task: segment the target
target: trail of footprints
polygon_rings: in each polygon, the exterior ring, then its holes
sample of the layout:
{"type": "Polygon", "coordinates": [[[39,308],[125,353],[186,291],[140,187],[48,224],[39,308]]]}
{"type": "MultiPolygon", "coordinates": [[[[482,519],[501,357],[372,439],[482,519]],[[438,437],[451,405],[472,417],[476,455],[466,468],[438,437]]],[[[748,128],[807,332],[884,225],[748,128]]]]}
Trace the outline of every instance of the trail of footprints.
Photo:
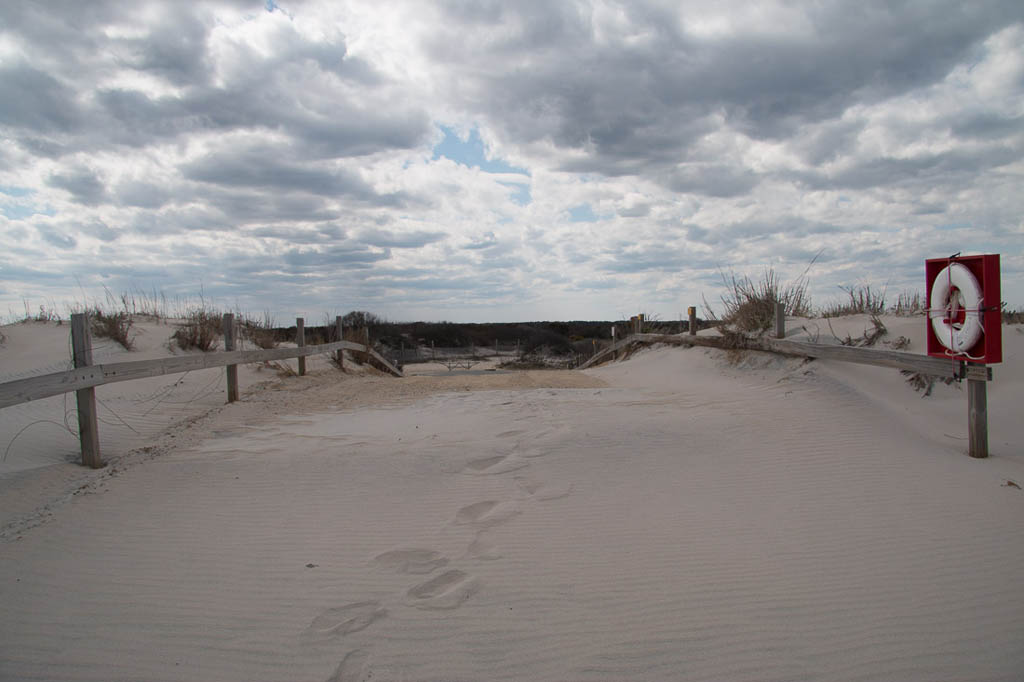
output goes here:
{"type": "MultiPolygon", "coordinates": [[[[400,574],[430,576],[407,589],[402,598],[406,606],[426,610],[455,610],[478,591],[480,584],[475,576],[457,568],[449,567],[450,560],[438,551],[421,548],[402,548],[385,552],[373,558],[374,565],[400,574]]],[[[522,512],[518,501],[485,500],[463,506],[456,511],[452,524],[475,530],[474,537],[467,548],[464,558],[485,561],[500,559],[501,555],[495,547],[483,537],[487,530],[510,520],[522,512]]],[[[363,630],[387,615],[387,610],[379,600],[367,600],[327,609],[315,617],[304,633],[304,638],[321,640],[346,636],[363,630]]],[[[469,475],[492,475],[509,473],[527,467],[531,458],[543,456],[544,452],[537,449],[522,450],[518,443],[510,454],[492,456],[471,460],[462,468],[461,473],[469,475]]],[[[347,653],[326,682],[362,682],[370,677],[367,665],[370,655],[360,648],[347,653]]],[[[572,485],[547,485],[526,476],[516,476],[516,484],[529,499],[543,501],[564,498],[572,492],[572,485]]],[[[497,435],[501,438],[510,438],[522,435],[524,430],[511,430],[497,435]]]]}

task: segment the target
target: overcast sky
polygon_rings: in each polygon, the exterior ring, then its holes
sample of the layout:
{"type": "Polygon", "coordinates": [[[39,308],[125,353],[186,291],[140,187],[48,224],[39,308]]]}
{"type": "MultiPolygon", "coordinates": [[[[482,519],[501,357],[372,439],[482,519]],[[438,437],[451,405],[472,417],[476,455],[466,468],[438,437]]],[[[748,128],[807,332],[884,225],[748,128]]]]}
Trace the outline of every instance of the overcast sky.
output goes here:
{"type": "Polygon", "coordinates": [[[396,320],[502,321],[546,319],[613,319],[643,311],[668,320],[721,292],[721,272],[758,274],[767,266],[794,278],[819,254],[809,273],[815,304],[837,300],[850,285],[924,290],[924,259],[956,253],[1002,253],[1003,299],[1019,309],[1024,297],[1024,2],[728,2],[447,0],[149,2],[145,0],[40,0],[0,3],[0,316],[50,304],[139,289],[208,299],[247,311],[271,311],[279,321],[366,309],[396,320]]]}

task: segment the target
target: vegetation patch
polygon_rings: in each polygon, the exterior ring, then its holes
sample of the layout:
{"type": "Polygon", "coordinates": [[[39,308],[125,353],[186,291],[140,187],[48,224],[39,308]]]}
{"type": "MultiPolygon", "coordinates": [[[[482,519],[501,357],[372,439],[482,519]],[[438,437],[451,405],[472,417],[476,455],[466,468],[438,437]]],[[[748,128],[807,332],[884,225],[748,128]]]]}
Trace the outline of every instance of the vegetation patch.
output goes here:
{"type": "Polygon", "coordinates": [[[22,323],[35,322],[54,322],[58,324],[62,322],[60,315],[56,311],[56,306],[52,303],[48,306],[44,305],[40,305],[37,312],[33,313],[30,308],[28,301],[23,299],[25,314],[21,321],[22,323]]]}
{"type": "Polygon", "coordinates": [[[935,384],[937,381],[947,385],[953,384],[954,379],[947,377],[938,377],[904,369],[899,372],[905,377],[907,382],[918,392],[922,392],[922,397],[927,397],[931,395],[935,384]]]}
{"type": "Polygon", "coordinates": [[[880,291],[872,289],[870,285],[862,286],[838,287],[848,295],[845,300],[831,304],[821,310],[821,315],[826,318],[862,314],[867,314],[875,316],[883,314],[886,310],[885,297],[885,290],[880,291]]]}
{"type": "MultiPolygon", "coordinates": [[[[833,332],[833,337],[837,339],[841,345],[856,347],[870,347],[875,345],[880,338],[887,334],[887,328],[877,315],[871,315],[872,330],[865,329],[864,333],[860,336],[855,338],[848,334],[845,338],[840,338],[833,332]]],[[[831,323],[829,325],[831,331],[831,323]]]]}
{"type": "Polygon", "coordinates": [[[261,349],[272,349],[277,347],[279,342],[278,331],[274,324],[274,321],[268,310],[260,317],[251,317],[240,315],[241,321],[240,329],[242,336],[261,349]]]}
{"type": "Polygon", "coordinates": [[[172,336],[172,341],[182,350],[187,351],[192,349],[208,352],[215,350],[222,331],[223,323],[223,316],[211,310],[203,308],[198,308],[189,311],[172,336]]]}
{"type": "Polygon", "coordinates": [[[127,312],[107,313],[97,307],[89,315],[92,334],[99,338],[108,338],[118,343],[126,350],[130,351],[135,349],[135,337],[129,334],[133,324],[132,318],[127,312]]]}
{"type": "Polygon", "coordinates": [[[891,313],[900,316],[911,316],[925,314],[926,303],[919,292],[914,291],[910,292],[905,292],[900,293],[895,304],[890,310],[891,313]]]}
{"type": "MultiPolygon", "coordinates": [[[[811,314],[811,303],[808,291],[809,282],[805,272],[792,283],[782,283],[773,268],[766,268],[759,279],[753,281],[749,276],[721,275],[728,292],[721,297],[724,308],[723,323],[736,330],[743,332],[764,332],[774,326],[776,304],[783,304],[786,315],[808,318],[811,314]]],[[[705,300],[705,309],[712,318],[717,317],[705,300]]]]}

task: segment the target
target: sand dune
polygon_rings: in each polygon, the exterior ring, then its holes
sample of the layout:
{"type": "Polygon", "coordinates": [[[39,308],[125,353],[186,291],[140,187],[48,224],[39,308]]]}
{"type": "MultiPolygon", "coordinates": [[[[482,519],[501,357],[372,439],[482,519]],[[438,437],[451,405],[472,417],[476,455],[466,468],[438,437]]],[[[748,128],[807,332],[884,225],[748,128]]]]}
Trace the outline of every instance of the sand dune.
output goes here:
{"type": "MultiPolygon", "coordinates": [[[[0,678],[90,680],[874,680],[1018,680],[1024,667],[1024,584],[1020,579],[1024,493],[1007,482],[1024,483],[1021,356],[1024,334],[1005,328],[1006,360],[990,389],[991,458],[977,461],[966,456],[966,400],[959,386],[939,386],[924,400],[893,370],[749,354],[739,359],[708,349],[653,348],[624,361],[588,371],[407,377],[402,379],[321,374],[246,393],[244,401],[153,438],[153,452],[130,454],[87,480],[83,490],[0,543],[0,678]]],[[[904,333],[920,351],[919,320],[888,319],[891,337],[904,333]]],[[[0,478],[5,500],[33,476],[23,470],[0,478]]],[[[812,335],[820,321],[796,321],[793,336],[812,335]]],[[[835,332],[858,334],[865,320],[846,319],[835,332]]]]}

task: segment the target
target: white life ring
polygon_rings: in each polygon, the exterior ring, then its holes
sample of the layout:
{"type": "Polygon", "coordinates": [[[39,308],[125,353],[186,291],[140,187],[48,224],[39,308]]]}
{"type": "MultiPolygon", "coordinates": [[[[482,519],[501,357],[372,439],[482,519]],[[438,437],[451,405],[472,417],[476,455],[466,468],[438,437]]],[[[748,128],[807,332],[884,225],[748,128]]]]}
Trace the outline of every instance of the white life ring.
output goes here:
{"type": "Polygon", "coordinates": [[[956,353],[967,353],[979,340],[983,332],[981,309],[983,298],[982,290],[977,280],[967,267],[958,263],[953,263],[942,270],[933,281],[931,290],[929,316],[936,337],[943,346],[956,353]],[[958,323],[947,318],[955,318],[959,308],[965,311],[964,323],[958,323]],[[959,290],[958,296],[952,289],[959,290]]]}

